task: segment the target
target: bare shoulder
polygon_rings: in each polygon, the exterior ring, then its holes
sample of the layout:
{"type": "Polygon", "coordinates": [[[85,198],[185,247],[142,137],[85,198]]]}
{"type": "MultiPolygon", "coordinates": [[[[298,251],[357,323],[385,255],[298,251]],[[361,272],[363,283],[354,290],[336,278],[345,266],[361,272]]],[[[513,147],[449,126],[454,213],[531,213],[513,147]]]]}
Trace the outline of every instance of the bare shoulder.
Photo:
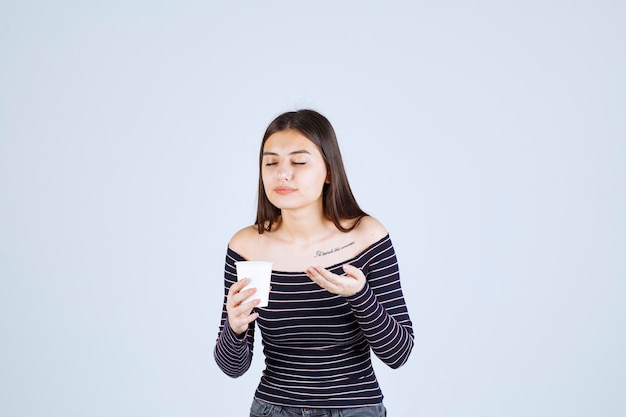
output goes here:
{"type": "Polygon", "coordinates": [[[384,225],[377,219],[373,217],[369,216],[363,216],[353,231],[357,233],[360,239],[365,242],[369,245],[374,243],[385,237],[388,233],[388,232],[384,225]]]}
{"type": "Polygon", "coordinates": [[[248,226],[240,230],[235,233],[230,240],[228,245],[230,249],[236,252],[245,258],[249,258],[249,255],[256,245],[258,241],[260,236],[256,227],[254,226],[248,226]]]}

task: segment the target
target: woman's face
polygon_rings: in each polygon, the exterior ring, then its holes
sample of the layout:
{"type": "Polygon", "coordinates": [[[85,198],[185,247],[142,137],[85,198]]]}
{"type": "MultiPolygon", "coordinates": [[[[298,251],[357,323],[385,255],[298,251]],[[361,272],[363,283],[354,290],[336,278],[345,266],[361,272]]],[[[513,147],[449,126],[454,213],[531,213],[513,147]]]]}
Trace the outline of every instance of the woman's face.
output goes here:
{"type": "Polygon", "coordinates": [[[296,209],[315,205],[322,210],[322,193],[323,187],[328,178],[328,174],[324,160],[318,147],[309,139],[297,130],[287,130],[274,133],[264,142],[261,173],[266,195],[271,203],[281,210],[290,209],[296,209]]]}

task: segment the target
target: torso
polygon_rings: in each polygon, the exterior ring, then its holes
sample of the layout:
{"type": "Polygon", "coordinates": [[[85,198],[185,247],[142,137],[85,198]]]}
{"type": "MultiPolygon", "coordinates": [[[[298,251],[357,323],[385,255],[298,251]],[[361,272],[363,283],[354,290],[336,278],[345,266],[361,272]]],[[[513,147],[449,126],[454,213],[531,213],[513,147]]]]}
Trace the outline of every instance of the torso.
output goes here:
{"type": "Polygon", "coordinates": [[[280,228],[276,231],[266,231],[262,234],[258,233],[256,227],[252,226],[240,230],[231,240],[229,247],[247,260],[264,260],[273,262],[273,270],[287,272],[300,272],[311,266],[318,266],[327,267],[336,265],[356,256],[372,244],[385,236],[387,232],[383,225],[374,218],[367,216],[362,218],[358,225],[352,230],[348,232],[342,232],[334,227],[329,227],[328,232],[312,242],[299,242],[291,241],[280,233],[280,228]]]}

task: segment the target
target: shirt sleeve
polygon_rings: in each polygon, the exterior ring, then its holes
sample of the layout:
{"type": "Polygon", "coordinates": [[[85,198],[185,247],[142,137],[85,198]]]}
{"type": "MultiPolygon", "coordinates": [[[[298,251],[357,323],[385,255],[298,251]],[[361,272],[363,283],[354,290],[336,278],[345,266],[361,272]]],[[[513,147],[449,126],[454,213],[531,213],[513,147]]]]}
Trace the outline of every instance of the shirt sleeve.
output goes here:
{"type": "Polygon", "coordinates": [[[374,247],[369,259],[363,265],[362,270],[366,276],[366,283],[363,289],[347,299],[360,326],[372,350],[378,358],[392,368],[398,368],[406,363],[414,345],[414,335],[412,326],[401,287],[398,263],[391,240],[387,238],[374,247]]]}
{"type": "Polygon", "coordinates": [[[253,353],[255,322],[251,323],[249,328],[242,338],[238,337],[232,330],[228,323],[228,317],[226,309],[226,299],[230,287],[236,280],[236,274],[235,263],[237,254],[229,249],[226,255],[224,277],[224,299],[218,335],[214,351],[214,358],[219,368],[227,375],[234,378],[241,376],[249,369],[252,359],[253,353]]]}

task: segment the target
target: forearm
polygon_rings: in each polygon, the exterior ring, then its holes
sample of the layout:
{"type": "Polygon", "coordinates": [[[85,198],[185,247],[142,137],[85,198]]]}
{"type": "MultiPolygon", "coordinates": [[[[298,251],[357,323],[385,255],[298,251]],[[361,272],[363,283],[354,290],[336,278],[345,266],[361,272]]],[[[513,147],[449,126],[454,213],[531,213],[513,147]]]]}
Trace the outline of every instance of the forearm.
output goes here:
{"type": "Polygon", "coordinates": [[[231,377],[236,378],[244,374],[249,368],[252,360],[253,352],[253,329],[249,329],[247,333],[241,338],[237,337],[230,327],[226,319],[224,319],[223,324],[220,329],[214,350],[214,358],[219,368],[227,375],[231,377]]]}
{"type": "Polygon", "coordinates": [[[401,366],[407,361],[414,344],[412,325],[407,313],[403,298],[393,302],[387,302],[385,306],[379,301],[367,282],[365,287],[358,293],[348,299],[356,319],[372,350],[378,358],[392,368],[397,368],[401,366]],[[388,311],[396,311],[397,313],[393,315],[388,311]]]}

